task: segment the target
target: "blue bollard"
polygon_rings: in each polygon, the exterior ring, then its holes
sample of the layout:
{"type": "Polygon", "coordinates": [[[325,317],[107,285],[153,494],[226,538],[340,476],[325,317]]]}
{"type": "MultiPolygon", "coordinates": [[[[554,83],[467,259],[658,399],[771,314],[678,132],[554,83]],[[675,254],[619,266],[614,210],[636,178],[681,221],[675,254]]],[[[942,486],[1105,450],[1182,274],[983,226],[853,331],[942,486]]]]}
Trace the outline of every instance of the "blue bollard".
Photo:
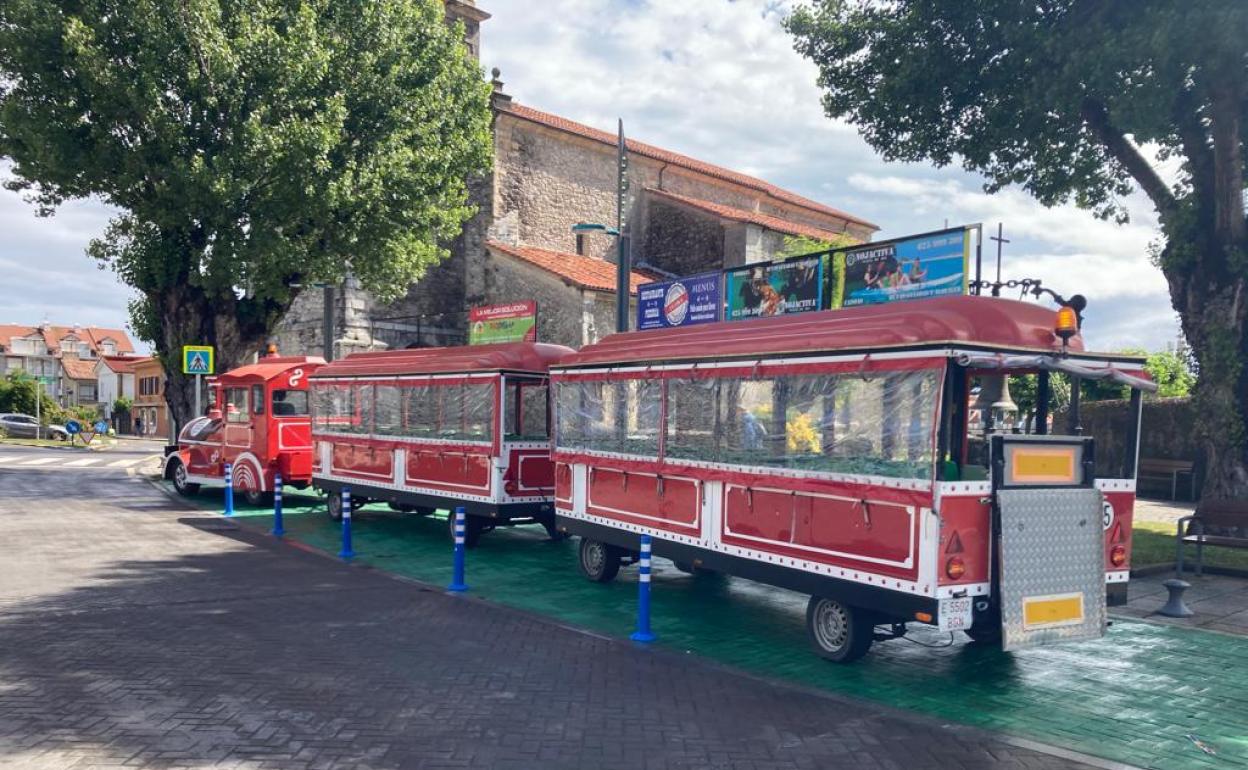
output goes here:
{"type": "Polygon", "coordinates": [[[452,581],[447,590],[453,592],[462,592],[467,591],[469,587],[465,582],[465,548],[466,514],[463,506],[459,506],[454,509],[454,543],[453,574],[452,581]]]}
{"type": "Polygon", "coordinates": [[[276,473],[274,481],[274,521],[272,534],[277,537],[283,537],[284,531],[282,509],[282,478],[280,473],[276,473]]]}
{"type": "Polygon", "coordinates": [[[233,482],[232,464],[227,462],[224,468],[225,490],[225,507],[224,516],[229,517],[234,516],[233,482]]]}
{"type": "Polygon", "coordinates": [[[349,487],[344,486],[341,491],[342,511],[342,543],[341,550],[339,554],[340,558],[350,561],[355,555],[352,546],[351,523],[351,499],[349,487]]]}
{"type": "Polygon", "coordinates": [[[650,620],[651,557],[652,540],[650,535],[644,534],[641,537],[639,567],[639,588],[637,630],[629,636],[632,641],[647,643],[655,641],[658,637],[651,631],[650,620]]]}

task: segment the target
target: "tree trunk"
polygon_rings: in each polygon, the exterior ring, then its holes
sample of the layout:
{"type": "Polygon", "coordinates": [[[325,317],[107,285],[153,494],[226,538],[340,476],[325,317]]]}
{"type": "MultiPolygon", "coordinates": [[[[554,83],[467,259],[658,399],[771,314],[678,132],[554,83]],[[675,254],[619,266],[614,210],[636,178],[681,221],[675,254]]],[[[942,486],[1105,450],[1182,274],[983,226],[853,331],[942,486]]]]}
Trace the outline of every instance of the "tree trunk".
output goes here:
{"type": "Polygon", "coordinates": [[[1190,271],[1183,281],[1171,281],[1176,308],[1180,308],[1183,330],[1200,369],[1194,396],[1200,420],[1195,427],[1205,452],[1206,473],[1202,497],[1209,500],[1248,499],[1248,368],[1244,365],[1248,358],[1248,279],[1213,280],[1203,269],[1190,271]]]}
{"type": "MultiPolygon", "coordinates": [[[[182,373],[182,345],[212,345],[215,349],[215,375],[243,364],[263,346],[267,330],[265,326],[240,322],[238,302],[232,297],[211,297],[195,287],[179,286],[170,289],[152,298],[153,307],[161,323],[161,337],[158,341],[157,352],[166,370],[165,398],[171,413],[171,420],[174,432],[195,417],[195,376],[182,373]]],[[[206,398],[201,403],[201,408],[207,403],[206,398]]]]}

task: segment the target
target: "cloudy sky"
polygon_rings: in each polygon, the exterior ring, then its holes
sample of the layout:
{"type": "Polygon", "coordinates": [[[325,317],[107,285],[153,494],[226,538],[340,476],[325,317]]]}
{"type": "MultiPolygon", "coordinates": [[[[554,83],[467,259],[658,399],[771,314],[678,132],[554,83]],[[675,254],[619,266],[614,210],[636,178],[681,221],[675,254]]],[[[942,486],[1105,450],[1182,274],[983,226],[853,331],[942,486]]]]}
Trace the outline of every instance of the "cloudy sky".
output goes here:
{"type": "MultiPolygon", "coordinates": [[[[1003,221],[1007,239],[1004,276],[1040,278],[1059,293],[1084,293],[1090,300],[1085,334],[1098,349],[1138,346],[1159,350],[1174,340],[1177,328],[1161,273],[1148,262],[1145,248],[1158,237],[1154,213],[1141,194],[1130,198],[1131,225],[1105,223],[1071,206],[1046,209],[1015,189],[991,196],[981,193],[981,179],[959,170],[882,162],[850,126],[832,122],[822,115],[813,66],[795,54],[779,24],[792,0],[541,0],[477,0],[494,17],[483,26],[483,67],[500,67],[507,92],[522,103],[609,130],[621,116],[631,137],[749,173],[880,224],[880,239],[980,221],[992,232],[1003,221]]],[[[124,325],[129,291],[83,255],[86,243],[101,232],[109,217],[106,207],[89,201],[65,206],[55,218],[39,220],[19,196],[0,190],[0,323],[34,323],[46,317],[63,323],[124,325]]]]}

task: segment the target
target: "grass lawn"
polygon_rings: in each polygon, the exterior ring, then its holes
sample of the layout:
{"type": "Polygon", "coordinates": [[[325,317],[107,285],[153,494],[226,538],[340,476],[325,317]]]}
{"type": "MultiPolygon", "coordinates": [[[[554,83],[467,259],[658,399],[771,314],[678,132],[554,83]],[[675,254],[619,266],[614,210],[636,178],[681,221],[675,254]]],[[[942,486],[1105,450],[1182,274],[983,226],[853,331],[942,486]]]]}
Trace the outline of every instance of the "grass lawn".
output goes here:
{"type": "MultiPolygon", "coordinates": [[[[1175,525],[1161,522],[1136,522],[1133,529],[1132,566],[1136,568],[1160,564],[1174,565],[1175,556],[1175,525]]],[[[1211,546],[1205,546],[1204,551],[1204,564],[1208,566],[1228,567],[1248,569],[1248,549],[1243,550],[1211,546]]],[[[1190,565],[1195,565],[1196,547],[1188,543],[1185,547],[1185,562],[1190,565]]]]}

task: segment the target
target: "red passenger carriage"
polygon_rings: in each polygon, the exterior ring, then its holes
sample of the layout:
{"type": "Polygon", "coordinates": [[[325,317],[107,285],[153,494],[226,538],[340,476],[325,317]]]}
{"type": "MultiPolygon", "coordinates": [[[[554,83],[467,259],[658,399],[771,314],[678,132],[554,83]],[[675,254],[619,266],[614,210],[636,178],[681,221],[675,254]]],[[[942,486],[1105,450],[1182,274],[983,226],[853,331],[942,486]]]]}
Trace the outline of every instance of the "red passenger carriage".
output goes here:
{"type": "Polygon", "coordinates": [[[1054,331],[1054,313],[1031,303],[961,296],[607,337],[551,367],[556,394],[556,507],[558,528],[581,537],[580,567],[592,580],[611,580],[623,559],[634,558],[640,533],[653,535],[655,551],[685,568],[721,571],[811,594],[806,625],[817,653],[844,662],[864,654],[874,639],[903,635],[907,621],[925,623],[983,638],[1003,638],[1006,649],[1104,634],[1107,603],[1126,602],[1141,390],[1152,388],[1137,357],[1084,352],[1078,335],[1065,344],[1054,331]],[[1112,448],[1074,430],[1059,436],[1050,432],[1049,397],[1058,377],[1115,381],[1131,389],[1134,416],[1123,440],[1112,448]],[[973,385],[988,389],[1006,375],[1036,374],[1039,394],[1034,426],[978,424],[969,405],[973,385]]]}
{"type": "Polygon", "coordinates": [[[329,491],[329,515],[341,518],[341,488],[349,486],[355,506],[371,500],[390,503],[395,509],[427,514],[437,509],[463,506],[468,514],[466,540],[471,546],[483,532],[501,525],[541,522],[554,537],[553,466],[550,457],[548,367],[573,351],[557,345],[525,342],[488,345],[360,353],[327,365],[313,378],[313,437],[316,444],[313,475],[316,487],[329,491]]]}
{"type": "Polygon", "coordinates": [[[256,363],[231,370],[210,381],[210,413],[192,420],[180,432],[176,450],[165,456],[164,475],[182,495],[196,494],[201,485],[224,484],[224,464],[232,463],[233,485],[252,505],[270,502],[276,474],[280,473],[284,484],[303,488],[311,482],[312,450],[308,397],[308,379],[325,361],[318,357],[280,357],[274,354],[261,359],[256,363]]]}

